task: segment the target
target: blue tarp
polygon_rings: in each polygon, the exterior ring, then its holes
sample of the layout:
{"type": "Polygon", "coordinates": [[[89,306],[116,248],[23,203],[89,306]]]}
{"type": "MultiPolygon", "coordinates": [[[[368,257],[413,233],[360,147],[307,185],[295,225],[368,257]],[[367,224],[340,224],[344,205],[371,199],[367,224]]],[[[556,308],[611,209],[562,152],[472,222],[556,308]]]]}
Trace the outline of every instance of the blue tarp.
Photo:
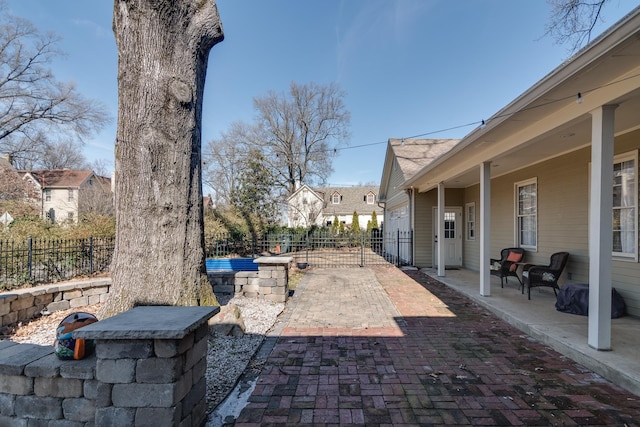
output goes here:
{"type": "Polygon", "coordinates": [[[206,259],[206,267],[207,271],[258,271],[258,264],[254,263],[254,258],[232,258],[228,259],[206,259]]]}

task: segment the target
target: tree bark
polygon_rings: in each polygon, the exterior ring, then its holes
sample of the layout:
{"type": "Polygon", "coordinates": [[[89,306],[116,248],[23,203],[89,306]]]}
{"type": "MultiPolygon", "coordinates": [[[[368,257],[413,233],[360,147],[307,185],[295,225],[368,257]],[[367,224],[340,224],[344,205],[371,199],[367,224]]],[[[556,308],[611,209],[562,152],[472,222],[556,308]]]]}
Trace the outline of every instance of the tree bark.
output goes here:
{"type": "Polygon", "coordinates": [[[202,101],[209,50],[224,38],[215,0],[114,0],[113,28],[118,49],[118,122],[115,153],[116,169],[115,199],[116,213],[116,244],[112,267],[112,284],[111,294],[101,313],[103,318],[140,305],[211,305],[217,303],[206,275],[204,248],[201,170],[201,131],[202,101]]]}

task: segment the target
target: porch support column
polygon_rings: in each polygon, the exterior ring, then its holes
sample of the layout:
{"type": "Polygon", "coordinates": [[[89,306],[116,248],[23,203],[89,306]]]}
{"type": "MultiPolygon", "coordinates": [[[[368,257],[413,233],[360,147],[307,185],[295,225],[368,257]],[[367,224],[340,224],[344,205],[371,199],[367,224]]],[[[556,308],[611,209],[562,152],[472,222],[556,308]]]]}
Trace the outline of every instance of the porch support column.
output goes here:
{"type": "Polygon", "coordinates": [[[437,202],[438,206],[437,231],[438,229],[437,246],[438,256],[437,263],[438,261],[437,276],[441,277],[445,277],[445,253],[444,224],[445,202],[445,187],[443,182],[439,182],[438,187],[437,202]]]}
{"type": "Polygon", "coordinates": [[[491,296],[490,281],[490,257],[491,235],[491,185],[490,174],[491,162],[483,162],[480,167],[480,220],[479,224],[480,252],[480,296],[491,296]]]}
{"type": "Polygon", "coordinates": [[[613,172],[614,132],[614,113],[616,106],[606,105],[592,111],[591,176],[590,204],[589,239],[589,304],[588,327],[588,345],[598,350],[611,350],[611,328],[612,254],[613,236],[612,238],[613,172]]]}

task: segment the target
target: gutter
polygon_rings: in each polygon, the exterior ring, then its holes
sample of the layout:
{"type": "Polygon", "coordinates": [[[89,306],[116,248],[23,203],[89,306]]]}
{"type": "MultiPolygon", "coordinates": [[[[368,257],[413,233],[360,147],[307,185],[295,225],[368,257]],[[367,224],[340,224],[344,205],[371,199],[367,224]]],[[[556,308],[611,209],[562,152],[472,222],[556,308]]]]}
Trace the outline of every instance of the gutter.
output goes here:
{"type": "Polygon", "coordinates": [[[494,114],[488,119],[484,121],[486,127],[478,127],[460,140],[453,148],[428,164],[400,185],[401,188],[406,189],[417,184],[418,180],[438,166],[442,165],[461,151],[477,141],[517,113],[531,106],[549,92],[574,77],[578,73],[585,70],[587,66],[600,59],[621,43],[638,33],[640,26],[640,6],[637,6],[618,22],[605,31],[592,42],[573,55],[545,76],[525,92],[494,114]]]}

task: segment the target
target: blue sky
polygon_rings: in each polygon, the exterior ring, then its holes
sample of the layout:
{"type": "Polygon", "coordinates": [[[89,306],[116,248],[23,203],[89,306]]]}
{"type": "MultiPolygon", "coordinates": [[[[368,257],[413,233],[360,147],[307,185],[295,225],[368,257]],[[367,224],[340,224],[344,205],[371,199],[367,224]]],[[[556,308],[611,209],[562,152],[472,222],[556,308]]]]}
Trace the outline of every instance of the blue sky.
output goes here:
{"type": "MultiPolygon", "coordinates": [[[[203,143],[218,137],[236,120],[251,122],[254,116],[252,101],[270,91],[286,92],[291,82],[326,84],[335,81],[346,93],[345,104],[351,115],[351,148],[340,150],[334,160],[334,172],[329,179],[330,185],[354,185],[380,181],[387,139],[426,134],[430,138],[460,138],[472,130],[474,125],[443,132],[438,131],[480,121],[489,117],[546,75],[568,57],[568,46],[558,46],[548,37],[543,37],[550,10],[548,2],[540,0],[217,0],[226,39],[211,50],[204,100],[203,143]]],[[[12,14],[29,19],[41,30],[53,31],[63,37],[61,47],[67,54],[51,66],[55,76],[61,81],[74,81],[82,95],[104,101],[115,119],[117,111],[117,52],[111,26],[113,2],[109,0],[6,0],[12,14]]],[[[112,164],[116,119],[99,134],[86,142],[84,153],[88,160],[104,159],[112,164]]],[[[604,23],[596,28],[597,35],[638,5],[636,1],[609,0],[603,11],[604,23]]]]}

